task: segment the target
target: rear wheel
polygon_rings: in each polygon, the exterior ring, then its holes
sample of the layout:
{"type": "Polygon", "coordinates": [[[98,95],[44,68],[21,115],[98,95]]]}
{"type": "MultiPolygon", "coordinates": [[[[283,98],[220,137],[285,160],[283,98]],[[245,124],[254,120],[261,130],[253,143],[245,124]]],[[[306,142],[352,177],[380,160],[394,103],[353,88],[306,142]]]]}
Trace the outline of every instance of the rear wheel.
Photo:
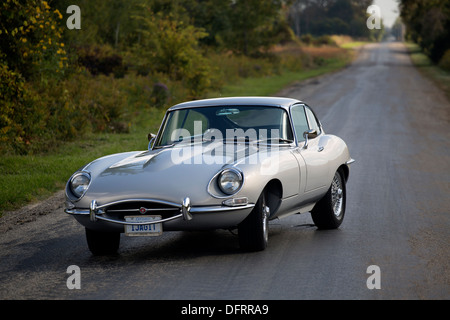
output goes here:
{"type": "Polygon", "coordinates": [[[259,198],[253,210],[249,215],[238,227],[239,242],[241,249],[248,251],[260,251],[266,248],[268,243],[269,223],[270,210],[267,205],[265,192],[263,192],[259,198]]]}
{"type": "Polygon", "coordinates": [[[320,229],[335,229],[340,226],[344,218],[346,202],[346,192],[345,181],[342,173],[338,170],[334,176],[330,187],[326,194],[315,206],[311,213],[312,218],[316,226],[320,229]]]}
{"type": "Polygon", "coordinates": [[[117,253],[120,243],[120,233],[112,232],[101,232],[86,228],[86,238],[89,250],[95,255],[108,255],[117,253]]]}

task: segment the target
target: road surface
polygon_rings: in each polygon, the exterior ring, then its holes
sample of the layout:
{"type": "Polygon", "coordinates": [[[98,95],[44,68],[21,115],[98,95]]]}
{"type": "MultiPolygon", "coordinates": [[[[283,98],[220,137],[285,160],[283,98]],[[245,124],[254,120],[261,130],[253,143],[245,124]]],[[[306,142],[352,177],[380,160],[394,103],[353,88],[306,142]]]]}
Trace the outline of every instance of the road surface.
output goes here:
{"type": "Polygon", "coordinates": [[[258,300],[327,299],[450,299],[449,247],[450,239],[450,104],[443,94],[412,66],[405,48],[401,43],[366,44],[352,65],[340,72],[290,87],[283,91],[282,95],[300,99],[312,106],[321,120],[326,132],[338,135],[346,141],[356,162],[352,167],[348,187],[347,211],[344,222],[338,230],[317,231],[308,213],[270,222],[269,247],[264,252],[244,253],[239,250],[237,236],[227,231],[190,233],[184,232],[167,233],[157,238],[123,238],[118,256],[93,257],[85,244],[84,230],[74,219],[64,214],[61,206],[38,213],[30,222],[3,228],[0,237],[0,299],[185,299],[189,300],[218,299],[258,300]],[[69,289],[66,282],[73,273],[67,273],[67,268],[73,265],[80,267],[80,289],[69,289]]]}

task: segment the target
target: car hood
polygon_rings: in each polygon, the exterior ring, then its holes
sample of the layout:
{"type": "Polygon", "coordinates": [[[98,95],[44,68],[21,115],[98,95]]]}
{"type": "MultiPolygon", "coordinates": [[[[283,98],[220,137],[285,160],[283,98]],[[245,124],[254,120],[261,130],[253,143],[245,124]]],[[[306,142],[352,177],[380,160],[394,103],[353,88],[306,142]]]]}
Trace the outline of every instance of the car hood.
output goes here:
{"type": "Polygon", "coordinates": [[[228,166],[239,165],[259,153],[261,149],[256,146],[247,144],[224,144],[216,142],[212,142],[145,151],[117,154],[96,160],[82,169],[91,172],[91,183],[85,195],[81,200],[84,206],[88,206],[91,200],[96,200],[100,204],[126,199],[145,199],[152,198],[181,203],[185,197],[190,197],[193,203],[197,205],[210,205],[212,197],[208,194],[207,187],[212,178],[223,168],[228,166]]]}

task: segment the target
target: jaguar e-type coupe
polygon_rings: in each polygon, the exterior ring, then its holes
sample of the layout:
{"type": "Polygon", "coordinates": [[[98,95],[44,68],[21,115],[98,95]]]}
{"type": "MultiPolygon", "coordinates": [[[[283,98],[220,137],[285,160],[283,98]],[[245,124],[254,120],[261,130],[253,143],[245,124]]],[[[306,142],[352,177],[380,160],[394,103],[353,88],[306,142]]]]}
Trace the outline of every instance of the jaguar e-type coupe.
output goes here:
{"type": "Polygon", "coordinates": [[[93,254],[110,254],[118,251],[121,233],[130,236],[157,236],[167,231],[237,229],[239,244],[242,249],[249,251],[264,250],[268,244],[269,220],[286,217],[293,214],[310,212],[314,223],[320,229],[338,228],[343,221],[346,205],[346,184],[352,159],[344,141],[333,135],[326,134],[312,109],[305,103],[294,99],[271,97],[238,97],[200,100],[182,103],[168,109],[157,134],[149,134],[148,150],[114,154],[97,159],[81,168],[71,176],[66,185],[66,213],[74,216],[85,228],[88,247],[93,254]]]}

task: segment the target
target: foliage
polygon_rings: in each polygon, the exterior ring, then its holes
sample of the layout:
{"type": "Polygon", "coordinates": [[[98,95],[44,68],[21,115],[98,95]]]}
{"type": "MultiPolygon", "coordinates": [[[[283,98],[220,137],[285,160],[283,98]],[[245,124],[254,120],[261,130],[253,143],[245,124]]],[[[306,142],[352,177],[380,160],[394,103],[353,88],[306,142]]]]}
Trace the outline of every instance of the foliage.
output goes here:
{"type": "Polygon", "coordinates": [[[297,36],[301,36],[305,34],[312,34],[313,36],[330,35],[336,34],[347,35],[357,38],[372,38],[377,41],[382,36],[378,30],[369,30],[366,26],[367,15],[365,10],[372,4],[372,0],[363,0],[359,1],[351,0],[332,0],[326,1],[304,0],[293,0],[288,12],[290,25],[297,36]]]}
{"type": "Polygon", "coordinates": [[[400,0],[401,17],[407,28],[407,36],[421,47],[434,63],[438,63],[443,56],[446,50],[450,49],[450,1],[446,0],[400,0]]]}
{"type": "Polygon", "coordinates": [[[0,18],[0,115],[0,151],[6,150],[16,152],[21,154],[29,152],[37,142],[44,145],[53,140],[52,137],[61,138],[66,134],[56,128],[55,124],[59,121],[53,121],[59,114],[63,120],[66,114],[61,114],[65,107],[64,103],[54,108],[54,102],[63,97],[59,92],[55,97],[51,97],[48,101],[40,95],[41,88],[48,88],[54,83],[64,78],[69,68],[69,60],[62,34],[61,21],[63,17],[59,11],[52,9],[46,1],[31,0],[26,2],[15,0],[8,0],[1,3],[0,18]]]}
{"type": "Polygon", "coordinates": [[[134,17],[139,23],[140,27],[139,32],[141,41],[134,46],[132,57],[134,61],[140,61],[138,68],[148,69],[152,71],[167,74],[171,79],[183,81],[190,90],[192,97],[197,97],[204,93],[210,84],[209,79],[209,69],[207,61],[198,48],[198,40],[207,35],[203,30],[192,25],[186,24],[179,20],[174,15],[165,16],[161,13],[154,14],[149,7],[143,6],[139,13],[134,17]]]}
{"type": "Polygon", "coordinates": [[[53,10],[46,1],[32,0],[24,2],[17,0],[7,0],[2,3],[0,11],[0,60],[4,62],[10,69],[18,72],[27,79],[34,75],[38,75],[42,77],[60,75],[64,74],[68,67],[68,57],[62,37],[62,30],[61,21],[63,17],[59,10],[53,10]]]}
{"type": "Polygon", "coordinates": [[[258,53],[261,48],[266,49],[281,40],[279,36],[285,34],[287,26],[284,22],[280,12],[282,1],[272,0],[240,0],[236,1],[229,1],[229,5],[227,11],[230,28],[221,34],[226,47],[237,53],[241,53],[247,55],[254,55],[258,53]]]}
{"type": "Polygon", "coordinates": [[[77,47],[76,51],[78,56],[78,62],[88,70],[93,76],[101,74],[106,75],[114,74],[115,77],[123,77],[126,72],[126,67],[123,62],[123,57],[114,51],[109,45],[105,45],[101,46],[95,45],[97,46],[85,46],[77,47]]]}
{"type": "Polygon", "coordinates": [[[439,63],[439,66],[443,69],[447,71],[450,71],[450,49],[447,49],[445,53],[441,59],[439,63]]]}
{"type": "Polygon", "coordinates": [[[7,65],[3,63],[0,66],[0,144],[11,144],[15,151],[22,153],[26,147],[30,142],[30,130],[26,131],[26,128],[36,127],[37,123],[39,123],[42,117],[39,108],[35,108],[34,99],[30,94],[23,78],[20,74],[9,69],[7,65]]]}

